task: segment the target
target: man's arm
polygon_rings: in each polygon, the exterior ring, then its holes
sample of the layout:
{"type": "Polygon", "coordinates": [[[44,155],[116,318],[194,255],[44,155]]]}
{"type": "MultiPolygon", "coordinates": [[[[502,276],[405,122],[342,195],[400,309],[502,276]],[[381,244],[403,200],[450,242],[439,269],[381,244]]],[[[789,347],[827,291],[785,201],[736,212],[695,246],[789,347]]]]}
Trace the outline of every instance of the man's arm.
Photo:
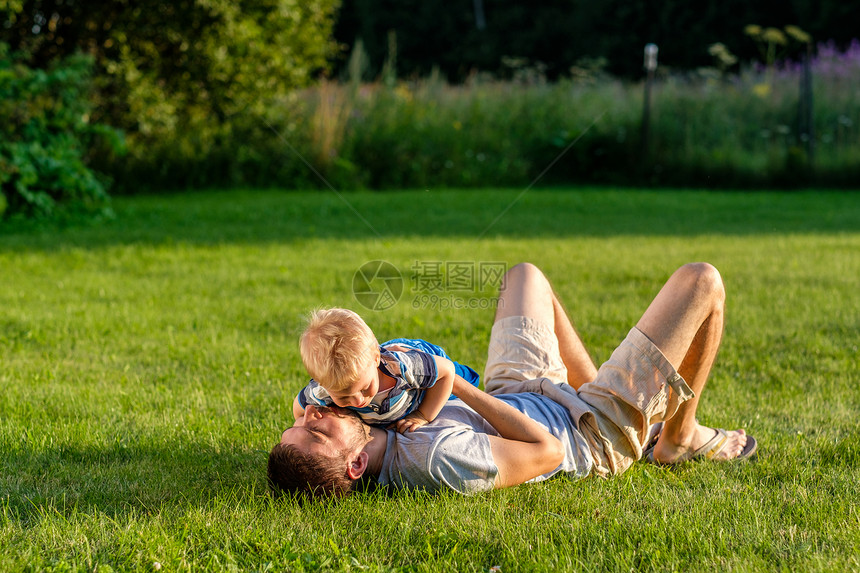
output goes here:
{"type": "Polygon", "coordinates": [[[437,378],[433,386],[425,390],[421,402],[416,411],[396,422],[396,429],[401,433],[412,431],[416,428],[428,423],[435,419],[451,395],[455,376],[455,370],[453,362],[443,357],[433,356],[436,364],[437,378]]]}
{"type": "Polygon", "coordinates": [[[489,436],[492,454],[499,471],[495,484],[496,489],[520,484],[557,468],[564,458],[564,449],[560,441],[545,430],[542,426],[514,408],[498,399],[476,388],[457,375],[453,384],[453,392],[487,421],[501,436],[489,436]]]}

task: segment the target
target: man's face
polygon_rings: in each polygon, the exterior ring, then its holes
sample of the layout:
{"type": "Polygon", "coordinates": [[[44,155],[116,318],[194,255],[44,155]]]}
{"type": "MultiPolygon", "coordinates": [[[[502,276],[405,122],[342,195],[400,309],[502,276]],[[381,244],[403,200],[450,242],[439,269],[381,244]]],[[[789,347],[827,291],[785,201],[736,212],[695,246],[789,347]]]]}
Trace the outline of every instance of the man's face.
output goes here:
{"type": "Polygon", "coordinates": [[[327,408],[308,405],[305,410],[305,414],[291,428],[287,428],[282,434],[281,443],[293,445],[300,450],[308,453],[330,457],[360,452],[369,440],[369,427],[365,424],[353,412],[335,407],[327,408]]]}

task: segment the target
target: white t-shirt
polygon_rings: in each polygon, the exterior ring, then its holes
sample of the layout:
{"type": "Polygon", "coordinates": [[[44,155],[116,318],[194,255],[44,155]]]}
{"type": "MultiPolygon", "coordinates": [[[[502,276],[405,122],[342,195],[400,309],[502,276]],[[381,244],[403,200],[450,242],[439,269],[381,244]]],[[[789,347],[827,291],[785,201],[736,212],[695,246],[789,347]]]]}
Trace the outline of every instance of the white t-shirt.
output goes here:
{"type": "MultiPolygon", "coordinates": [[[[450,400],[433,422],[405,434],[389,431],[387,447],[378,481],[382,485],[390,485],[397,489],[421,489],[432,492],[448,488],[463,494],[469,494],[493,489],[498,469],[493,459],[488,435],[499,435],[484,419],[460,400],[450,400]]],[[[567,409],[543,395],[532,393],[517,393],[496,396],[540,424],[561,441],[565,449],[565,458],[559,467],[530,481],[542,481],[562,471],[574,480],[589,475],[593,465],[593,460],[585,439],[575,426],[567,409]]]]}

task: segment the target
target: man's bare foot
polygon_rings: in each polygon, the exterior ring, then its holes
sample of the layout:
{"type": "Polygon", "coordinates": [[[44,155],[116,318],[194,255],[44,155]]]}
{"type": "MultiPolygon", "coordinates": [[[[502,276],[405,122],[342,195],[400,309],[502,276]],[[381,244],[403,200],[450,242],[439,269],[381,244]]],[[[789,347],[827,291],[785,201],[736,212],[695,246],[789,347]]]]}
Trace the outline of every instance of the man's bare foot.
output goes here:
{"type": "Polygon", "coordinates": [[[727,461],[740,458],[747,458],[753,455],[757,447],[754,438],[747,435],[743,429],[731,431],[711,428],[697,424],[697,428],[692,432],[689,438],[682,443],[673,440],[668,436],[662,434],[650,455],[648,460],[660,464],[675,464],[694,459],[704,459],[716,461],[727,461]]]}

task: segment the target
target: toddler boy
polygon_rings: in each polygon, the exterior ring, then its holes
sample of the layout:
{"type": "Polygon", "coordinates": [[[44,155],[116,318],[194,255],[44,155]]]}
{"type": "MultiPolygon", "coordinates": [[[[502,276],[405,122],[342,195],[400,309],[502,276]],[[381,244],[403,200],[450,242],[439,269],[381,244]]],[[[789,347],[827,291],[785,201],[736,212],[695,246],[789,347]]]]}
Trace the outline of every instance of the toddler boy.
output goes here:
{"type": "Polygon", "coordinates": [[[479,376],[472,368],[452,361],[442,348],[419,339],[397,338],[380,345],[372,331],[360,316],[351,310],[335,308],[314,311],[300,341],[301,358],[312,379],[293,401],[293,410],[296,420],[300,420],[308,404],[316,406],[338,406],[352,409],[369,424],[385,426],[394,425],[398,432],[411,431],[433,420],[450,397],[455,374],[478,386],[479,376]]]}

